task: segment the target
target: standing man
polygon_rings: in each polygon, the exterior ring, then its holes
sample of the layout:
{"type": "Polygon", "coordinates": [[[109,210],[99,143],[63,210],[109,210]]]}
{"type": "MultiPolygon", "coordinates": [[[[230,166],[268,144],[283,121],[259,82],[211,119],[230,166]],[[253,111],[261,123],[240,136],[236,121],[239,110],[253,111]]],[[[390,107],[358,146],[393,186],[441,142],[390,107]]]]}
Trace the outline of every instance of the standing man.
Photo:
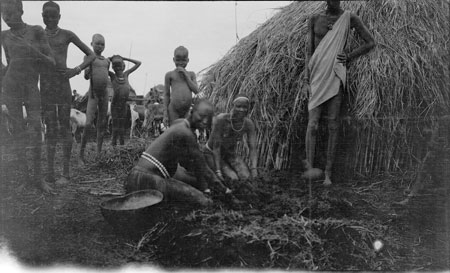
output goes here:
{"type": "Polygon", "coordinates": [[[2,91],[0,97],[0,103],[3,109],[7,108],[12,122],[14,146],[18,157],[18,166],[23,174],[24,180],[28,183],[32,183],[45,192],[51,192],[52,188],[41,178],[41,101],[38,87],[39,75],[43,65],[55,66],[55,62],[44,29],[39,26],[29,25],[23,22],[22,18],[23,12],[22,0],[1,0],[1,14],[3,19],[10,29],[1,32],[1,40],[7,62],[6,72],[2,84],[2,91]],[[29,178],[29,173],[26,155],[26,150],[27,146],[31,146],[33,153],[33,179],[29,178]],[[23,116],[23,104],[27,112],[27,121],[23,116]]]}
{"type": "Polygon", "coordinates": [[[338,120],[344,88],[346,83],[346,67],[348,63],[360,56],[369,52],[375,45],[374,39],[359,17],[349,11],[344,11],[340,6],[340,0],[327,0],[327,9],[323,12],[312,16],[308,23],[309,37],[306,56],[305,82],[309,84],[310,92],[309,104],[308,105],[309,117],[306,135],[306,156],[308,169],[313,167],[314,161],[316,138],[319,120],[323,109],[327,109],[329,138],[328,136],[327,159],[325,171],[325,178],[324,185],[331,185],[331,172],[334,159],[338,134],[339,122],[338,120]],[[362,39],[364,43],[353,51],[349,53],[344,52],[350,28],[354,29],[362,39]]]}
{"type": "MultiPolygon", "coordinates": [[[[72,144],[72,138],[70,126],[70,115],[72,99],[70,83],[69,78],[79,74],[85,68],[95,59],[94,53],[72,31],[58,28],[58,24],[61,17],[59,5],[51,0],[43,4],[42,18],[46,27],[45,31],[56,62],[56,66],[45,66],[44,70],[41,75],[41,101],[48,132],[47,135],[47,173],[46,182],[55,182],[54,163],[55,151],[57,140],[59,134],[63,147],[63,171],[62,176],[57,180],[58,184],[65,184],[69,182],[70,178],[69,170],[72,144]],[[68,69],[66,63],[69,43],[72,43],[88,56],[80,65],[72,69],[68,69]],[[58,122],[61,128],[58,131],[58,122]]],[[[78,95],[74,90],[74,96],[78,95]]]]}

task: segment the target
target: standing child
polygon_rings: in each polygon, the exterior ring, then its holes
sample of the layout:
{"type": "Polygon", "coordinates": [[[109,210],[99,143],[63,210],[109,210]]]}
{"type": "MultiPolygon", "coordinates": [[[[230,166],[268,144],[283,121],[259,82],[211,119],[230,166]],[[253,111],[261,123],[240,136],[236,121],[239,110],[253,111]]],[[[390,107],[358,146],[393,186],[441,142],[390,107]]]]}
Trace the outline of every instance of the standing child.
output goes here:
{"type": "Polygon", "coordinates": [[[173,124],[173,121],[179,118],[185,118],[188,113],[192,103],[192,93],[197,94],[198,90],[195,73],[191,71],[186,71],[186,67],[189,61],[188,54],[188,50],[182,46],[175,48],[173,61],[174,61],[176,68],[172,71],[167,72],[165,76],[165,81],[164,104],[166,108],[169,125],[173,124]]]}
{"type": "MultiPolygon", "coordinates": [[[[58,28],[58,24],[61,17],[59,5],[51,1],[44,3],[42,16],[46,27],[45,31],[56,62],[56,66],[45,66],[40,78],[41,98],[42,108],[47,126],[47,175],[46,180],[53,183],[55,179],[54,168],[55,149],[59,134],[63,147],[63,173],[61,177],[57,182],[61,184],[69,183],[70,175],[69,171],[72,143],[72,138],[70,126],[70,115],[72,99],[70,83],[69,78],[77,75],[93,61],[95,57],[94,53],[72,31],[58,28]],[[88,56],[80,65],[72,69],[68,69],[66,63],[69,43],[74,44],[84,53],[88,56]],[[60,126],[58,131],[58,121],[60,126]]],[[[75,89],[73,94],[76,95],[75,89]]]]}
{"type": "Polygon", "coordinates": [[[95,58],[90,67],[85,70],[85,79],[90,80],[89,95],[86,113],[86,122],[82,138],[80,152],[80,163],[83,164],[85,163],[84,153],[88,137],[92,129],[96,111],[98,108],[97,121],[97,155],[99,155],[102,149],[103,139],[104,132],[106,128],[106,119],[108,107],[108,92],[107,87],[108,81],[110,60],[101,55],[105,47],[105,38],[100,34],[94,34],[92,40],[91,45],[95,54],[95,58]]]}
{"type": "Polygon", "coordinates": [[[41,178],[41,101],[38,87],[39,75],[43,64],[51,66],[55,64],[47,38],[43,28],[39,26],[34,26],[24,23],[22,19],[23,11],[22,0],[1,0],[1,14],[3,19],[10,29],[1,32],[1,40],[7,62],[6,71],[2,83],[0,97],[0,102],[3,110],[9,109],[9,115],[13,128],[13,147],[16,151],[18,158],[18,167],[24,176],[23,180],[29,183],[33,183],[45,192],[51,192],[52,188],[41,178]],[[26,154],[27,146],[31,145],[33,152],[33,162],[34,176],[32,180],[29,176],[29,173],[26,154]],[[23,104],[25,107],[28,115],[26,121],[23,116],[23,104]]]}
{"type": "Polygon", "coordinates": [[[127,113],[128,108],[127,103],[131,89],[128,79],[129,75],[137,69],[141,64],[141,62],[136,60],[125,58],[118,55],[113,55],[110,59],[114,73],[110,72],[110,75],[114,93],[111,104],[112,130],[112,144],[114,147],[117,143],[118,136],[119,138],[120,145],[124,145],[124,136],[127,113]],[[128,70],[124,72],[125,65],[124,61],[132,62],[134,66],[128,70]]]}

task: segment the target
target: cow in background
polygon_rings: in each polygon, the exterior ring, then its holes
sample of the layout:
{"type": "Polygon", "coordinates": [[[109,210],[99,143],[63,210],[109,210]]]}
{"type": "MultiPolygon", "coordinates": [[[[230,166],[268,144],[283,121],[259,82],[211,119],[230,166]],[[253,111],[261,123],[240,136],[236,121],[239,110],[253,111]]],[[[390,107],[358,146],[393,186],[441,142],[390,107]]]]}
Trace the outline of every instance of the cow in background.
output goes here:
{"type": "Polygon", "coordinates": [[[136,102],[132,102],[129,106],[131,114],[131,118],[130,119],[131,123],[130,132],[130,139],[134,137],[135,135],[135,130],[139,134],[135,136],[141,137],[142,133],[142,125],[145,118],[145,109],[146,109],[144,105],[137,105],[136,102]]]}
{"type": "Polygon", "coordinates": [[[70,114],[70,123],[72,134],[73,137],[75,142],[80,142],[81,140],[81,135],[84,128],[86,124],[86,114],[76,109],[72,108],[70,114]]]}

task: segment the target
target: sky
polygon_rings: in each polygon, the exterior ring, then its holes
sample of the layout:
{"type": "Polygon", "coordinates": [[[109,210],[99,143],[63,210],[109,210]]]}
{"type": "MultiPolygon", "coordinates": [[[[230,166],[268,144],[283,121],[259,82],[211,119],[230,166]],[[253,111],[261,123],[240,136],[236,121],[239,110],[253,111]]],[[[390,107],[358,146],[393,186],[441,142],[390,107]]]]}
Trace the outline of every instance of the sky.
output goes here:
{"type": "MultiPolygon", "coordinates": [[[[130,83],[139,95],[143,95],[152,87],[158,84],[164,84],[164,74],[174,68],[173,59],[173,52],[176,47],[182,45],[188,48],[190,61],[186,69],[197,73],[218,61],[236,44],[236,32],[239,38],[245,37],[277,12],[279,8],[288,5],[290,1],[265,1],[252,2],[230,1],[182,2],[174,1],[168,2],[162,1],[156,2],[148,1],[55,1],[60,5],[61,13],[60,28],[72,30],[89,48],[93,33],[101,33],[105,38],[106,43],[103,54],[106,58],[116,54],[142,61],[141,67],[129,76],[130,83]]],[[[44,26],[41,14],[44,1],[23,1],[24,11],[23,19],[27,24],[44,26]]],[[[67,65],[71,68],[81,64],[84,55],[75,45],[69,45],[67,65]]],[[[76,89],[80,94],[84,94],[88,89],[89,82],[81,74],[70,80],[72,89],[76,89]]],[[[9,29],[2,20],[2,30],[9,29]]],[[[6,64],[3,53],[2,61],[6,64]]]]}

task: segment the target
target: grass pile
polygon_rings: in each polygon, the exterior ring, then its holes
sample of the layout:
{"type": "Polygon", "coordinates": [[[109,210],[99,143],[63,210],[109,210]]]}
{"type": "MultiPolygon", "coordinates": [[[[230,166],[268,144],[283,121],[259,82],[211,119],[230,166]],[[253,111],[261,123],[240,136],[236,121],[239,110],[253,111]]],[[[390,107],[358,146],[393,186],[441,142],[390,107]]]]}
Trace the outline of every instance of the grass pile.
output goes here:
{"type": "MultiPolygon", "coordinates": [[[[378,47],[368,54],[352,62],[348,70],[348,87],[345,94],[343,115],[346,121],[341,132],[341,141],[345,149],[341,159],[346,169],[367,175],[383,172],[405,171],[415,166],[425,140],[421,136],[427,125],[438,117],[449,113],[450,107],[449,85],[450,81],[448,62],[450,62],[448,44],[450,31],[448,26],[449,0],[426,1],[406,0],[402,1],[384,0],[366,1],[343,1],[342,7],[358,15],[375,38],[378,47]]],[[[239,91],[247,94],[254,103],[250,116],[257,123],[259,156],[260,165],[277,169],[289,168],[294,161],[304,154],[303,146],[307,120],[307,94],[303,91],[302,80],[305,63],[305,48],[307,37],[307,21],[311,15],[323,11],[326,5],[321,1],[298,1],[285,7],[236,45],[220,60],[202,72],[201,90],[208,95],[219,111],[228,111],[232,100],[239,91]]],[[[351,51],[361,42],[352,31],[347,50],[351,51]]]]}
{"type": "Polygon", "coordinates": [[[142,139],[133,139],[133,141],[128,141],[125,145],[121,146],[120,145],[113,148],[104,149],[104,150],[96,159],[96,163],[94,167],[100,169],[108,170],[109,172],[113,172],[118,175],[128,174],[136,163],[140,156],[145,150],[149,143],[147,140],[142,139]]]}
{"type": "Polygon", "coordinates": [[[245,195],[241,185],[237,185],[232,189],[248,204],[239,210],[230,210],[225,203],[217,202],[214,208],[193,211],[182,218],[169,218],[149,229],[135,244],[135,250],[130,261],[147,262],[167,268],[246,268],[324,270],[412,270],[424,265],[423,260],[416,259],[422,255],[418,248],[413,248],[401,239],[408,223],[399,224],[399,218],[390,207],[390,202],[401,195],[396,187],[401,187],[402,182],[398,178],[390,177],[369,181],[355,181],[345,187],[319,191],[320,185],[313,185],[313,196],[309,197],[304,183],[283,173],[271,172],[254,182],[256,187],[262,190],[255,195],[245,195]],[[379,252],[374,249],[373,244],[378,239],[385,245],[379,252]],[[265,179],[271,179],[273,183],[268,183],[265,179]],[[272,193],[269,198],[265,192],[272,193]]]}

